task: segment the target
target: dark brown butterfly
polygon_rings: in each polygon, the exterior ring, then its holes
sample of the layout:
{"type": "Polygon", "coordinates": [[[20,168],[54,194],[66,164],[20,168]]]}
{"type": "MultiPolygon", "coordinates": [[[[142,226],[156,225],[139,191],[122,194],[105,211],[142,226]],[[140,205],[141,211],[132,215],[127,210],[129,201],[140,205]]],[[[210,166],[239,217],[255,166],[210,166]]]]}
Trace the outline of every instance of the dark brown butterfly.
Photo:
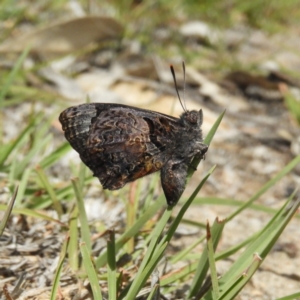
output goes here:
{"type": "Polygon", "coordinates": [[[79,153],[82,160],[93,172],[95,177],[98,177],[104,189],[115,190],[123,187],[127,183],[157,171],[161,170],[161,183],[169,206],[175,205],[179,199],[184,189],[187,175],[187,171],[193,157],[198,156],[203,157],[209,147],[202,142],[202,134],[201,127],[203,119],[202,110],[198,111],[184,111],[180,118],[170,116],[152,111],[119,104],[97,103],[91,103],[71,107],[62,112],[59,118],[66,138],[74,149],[79,153]]]}

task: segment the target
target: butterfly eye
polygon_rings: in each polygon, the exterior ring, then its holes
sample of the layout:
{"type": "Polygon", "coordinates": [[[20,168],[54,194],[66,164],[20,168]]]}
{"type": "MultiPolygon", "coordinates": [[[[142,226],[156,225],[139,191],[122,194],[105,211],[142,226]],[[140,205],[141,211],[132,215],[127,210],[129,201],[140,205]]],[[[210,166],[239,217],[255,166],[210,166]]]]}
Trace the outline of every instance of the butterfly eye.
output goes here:
{"type": "Polygon", "coordinates": [[[198,118],[198,113],[196,111],[192,111],[188,114],[187,119],[191,124],[197,124],[198,118]]]}

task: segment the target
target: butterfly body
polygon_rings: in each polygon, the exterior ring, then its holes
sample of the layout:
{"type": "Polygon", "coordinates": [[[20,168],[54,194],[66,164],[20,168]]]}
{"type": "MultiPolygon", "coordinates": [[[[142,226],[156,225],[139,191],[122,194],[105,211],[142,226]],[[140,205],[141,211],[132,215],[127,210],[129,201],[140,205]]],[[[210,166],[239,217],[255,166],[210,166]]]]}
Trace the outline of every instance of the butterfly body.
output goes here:
{"type": "Polygon", "coordinates": [[[91,103],[71,107],[62,112],[59,118],[66,138],[74,149],[79,153],[82,160],[93,172],[94,176],[98,177],[103,187],[112,190],[120,189],[127,183],[157,171],[161,171],[161,181],[168,205],[176,204],[184,190],[188,167],[194,156],[203,156],[209,147],[202,143],[202,135],[201,126],[203,118],[202,111],[186,111],[178,118],[152,111],[119,104],[97,103],[91,103]]]}

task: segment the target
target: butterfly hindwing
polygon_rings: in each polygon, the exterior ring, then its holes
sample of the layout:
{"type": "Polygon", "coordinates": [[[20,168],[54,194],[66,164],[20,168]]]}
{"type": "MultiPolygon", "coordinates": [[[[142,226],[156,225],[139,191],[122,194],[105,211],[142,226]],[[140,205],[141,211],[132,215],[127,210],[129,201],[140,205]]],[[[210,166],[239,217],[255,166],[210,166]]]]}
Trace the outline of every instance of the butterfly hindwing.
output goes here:
{"type": "Polygon", "coordinates": [[[192,158],[196,155],[203,156],[207,150],[207,146],[202,143],[202,134],[201,130],[202,120],[202,111],[185,111],[179,119],[156,112],[118,104],[96,103],[91,103],[71,107],[62,112],[59,118],[67,139],[75,150],[79,153],[82,160],[93,172],[94,176],[98,177],[103,187],[112,190],[119,189],[127,183],[157,171],[161,170],[162,185],[169,205],[174,205],[180,197],[184,189],[188,166],[192,158]]]}

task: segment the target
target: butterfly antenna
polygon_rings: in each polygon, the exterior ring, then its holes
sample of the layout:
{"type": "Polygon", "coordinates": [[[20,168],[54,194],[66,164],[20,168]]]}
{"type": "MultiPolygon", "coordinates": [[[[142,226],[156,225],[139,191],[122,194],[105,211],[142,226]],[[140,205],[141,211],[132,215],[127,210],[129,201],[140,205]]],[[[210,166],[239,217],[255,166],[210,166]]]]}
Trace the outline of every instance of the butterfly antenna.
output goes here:
{"type": "Polygon", "coordinates": [[[172,74],[175,87],[178,98],[182,107],[184,111],[186,111],[185,107],[184,107],[181,99],[179,93],[178,89],[177,82],[174,69],[173,65],[170,65],[170,69],[172,74]]]}
{"type": "Polygon", "coordinates": [[[184,81],[183,79],[183,102],[185,109],[183,110],[187,111],[186,106],[185,94],[186,86],[186,72],[185,63],[183,60],[182,64],[183,70],[184,81]]]}

